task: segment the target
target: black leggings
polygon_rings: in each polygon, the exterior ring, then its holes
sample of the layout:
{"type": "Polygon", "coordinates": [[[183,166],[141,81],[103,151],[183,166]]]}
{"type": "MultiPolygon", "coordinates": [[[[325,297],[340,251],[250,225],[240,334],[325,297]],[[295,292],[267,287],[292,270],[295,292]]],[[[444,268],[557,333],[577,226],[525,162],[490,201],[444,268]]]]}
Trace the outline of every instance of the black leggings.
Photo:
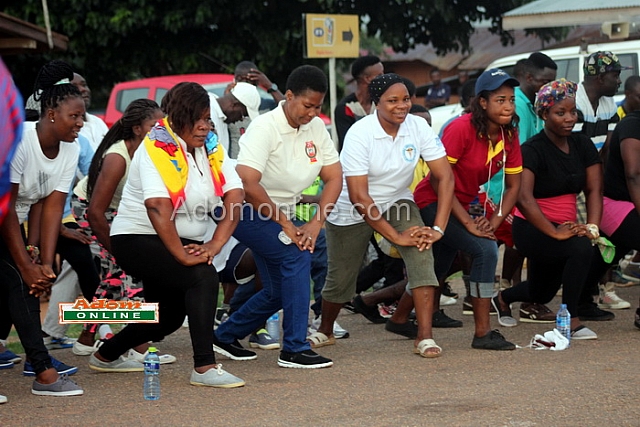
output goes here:
{"type": "Polygon", "coordinates": [[[514,217],[512,231],[515,246],[527,259],[528,280],[502,291],[502,297],[505,303],[509,304],[515,302],[531,302],[545,304],[551,301],[562,284],[563,287],[562,301],[566,304],[570,313],[575,316],[578,312],[578,302],[587,278],[592,258],[597,251],[597,247],[593,247],[587,237],[574,237],[560,241],[544,234],[529,222],[519,217],[514,217]]]}
{"type": "Polygon", "coordinates": [[[628,214],[620,225],[610,237],[601,232],[604,237],[608,237],[611,242],[616,246],[615,251],[615,256],[610,264],[605,263],[601,256],[594,257],[589,274],[588,280],[581,299],[581,304],[592,301],[592,295],[597,294],[598,285],[599,281],[602,277],[612,265],[617,265],[619,260],[633,249],[640,250],[640,216],[635,209],[628,214]]]}
{"type": "MultiPolygon", "coordinates": [[[[100,278],[98,273],[98,269],[94,261],[89,245],[80,242],[76,240],[63,237],[59,237],[57,243],[56,252],[69,263],[78,276],[78,281],[83,295],[88,301],[92,301],[96,290],[100,283],[100,278]]],[[[77,223],[72,222],[62,225],[68,228],[76,230],[80,228],[77,223]]]]}
{"type": "MultiPolygon", "coordinates": [[[[189,328],[193,349],[194,367],[214,364],[213,339],[214,311],[216,307],[219,283],[217,272],[213,266],[206,264],[200,264],[188,267],[178,263],[170,253],[157,235],[117,235],[111,237],[113,253],[118,263],[130,274],[142,280],[145,294],[145,302],[159,302],[159,323],[155,324],[148,323],[130,324],[100,347],[99,353],[108,360],[114,360],[131,348],[149,341],[159,341],[181,327],[186,314],[189,318],[189,328]]],[[[183,244],[198,243],[187,239],[182,239],[183,244]]]]}

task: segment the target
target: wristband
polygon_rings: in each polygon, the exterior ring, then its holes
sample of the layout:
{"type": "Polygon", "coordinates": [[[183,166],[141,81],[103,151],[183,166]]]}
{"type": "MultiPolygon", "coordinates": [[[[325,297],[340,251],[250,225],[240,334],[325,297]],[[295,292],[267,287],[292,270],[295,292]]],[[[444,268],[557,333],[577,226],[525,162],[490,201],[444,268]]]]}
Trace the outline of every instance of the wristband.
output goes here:
{"type": "Polygon", "coordinates": [[[593,224],[586,224],[586,227],[590,234],[596,239],[600,237],[599,231],[599,227],[597,225],[593,224]]]}
{"type": "Polygon", "coordinates": [[[431,227],[431,229],[438,232],[443,236],[444,236],[444,231],[438,226],[435,225],[431,227]]]}
{"type": "Polygon", "coordinates": [[[39,248],[37,246],[33,245],[26,245],[26,249],[29,255],[32,256],[39,256],[40,254],[39,248]]]}

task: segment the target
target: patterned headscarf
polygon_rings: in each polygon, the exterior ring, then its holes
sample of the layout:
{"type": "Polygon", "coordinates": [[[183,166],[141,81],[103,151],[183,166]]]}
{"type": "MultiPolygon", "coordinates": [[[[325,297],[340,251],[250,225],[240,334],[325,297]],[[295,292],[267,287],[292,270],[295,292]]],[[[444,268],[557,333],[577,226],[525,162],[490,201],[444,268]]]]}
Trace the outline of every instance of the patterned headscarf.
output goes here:
{"type": "Polygon", "coordinates": [[[398,75],[394,73],[388,73],[376,77],[370,82],[368,88],[371,99],[375,104],[378,104],[381,97],[386,91],[389,87],[397,83],[403,83],[404,85],[404,80],[398,75]]]}
{"type": "Polygon", "coordinates": [[[551,108],[552,106],[561,101],[568,98],[575,98],[578,86],[576,82],[568,81],[563,78],[547,83],[541,87],[537,94],[534,107],[537,115],[542,118],[543,112],[551,108]]]}

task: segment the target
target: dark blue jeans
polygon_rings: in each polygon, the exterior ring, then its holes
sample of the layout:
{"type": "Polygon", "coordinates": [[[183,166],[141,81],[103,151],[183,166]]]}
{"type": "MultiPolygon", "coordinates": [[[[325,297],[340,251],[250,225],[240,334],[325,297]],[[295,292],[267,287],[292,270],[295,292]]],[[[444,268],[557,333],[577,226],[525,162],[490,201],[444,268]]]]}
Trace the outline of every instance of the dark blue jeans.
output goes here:
{"type": "MultiPolygon", "coordinates": [[[[496,268],[498,260],[498,247],[495,241],[485,238],[475,236],[467,231],[466,229],[455,217],[451,216],[448,223],[445,234],[440,240],[433,245],[433,250],[436,276],[440,279],[445,278],[459,250],[468,254],[472,260],[470,275],[470,292],[472,297],[490,298],[493,294],[496,268]]],[[[421,209],[421,216],[426,225],[432,225],[436,216],[437,203],[433,203],[421,209]]]]}
{"type": "MultiPolygon", "coordinates": [[[[249,204],[243,207],[243,216],[234,233],[234,237],[251,249],[264,287],[246,302],[239,310],[233,313],[227,321],[221,324],[215,332],[218,339],[224,343],[230,343],[237,339],[242,339],[263,325],[270,316],[282,308],[284,312],[283,327],[283,350],[289,352],[300,352],[311,348],[306,340],[310,295],[310,280],[311,254],[307,251],[301,251],[295,244],[285,245],[277,238],[282,227],[274,221],[260,218],[258,213],[249,204]]],[[[294,221],[298,225],[303,223],[294,221]]]]}

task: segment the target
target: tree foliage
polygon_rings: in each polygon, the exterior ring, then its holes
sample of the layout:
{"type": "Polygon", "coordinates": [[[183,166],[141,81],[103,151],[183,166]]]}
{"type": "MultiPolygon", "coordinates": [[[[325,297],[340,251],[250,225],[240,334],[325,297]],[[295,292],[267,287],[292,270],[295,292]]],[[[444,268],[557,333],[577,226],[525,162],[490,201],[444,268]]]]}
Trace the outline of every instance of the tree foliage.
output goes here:
{"type": "MultiPolygon", "coordinates": [[[[367,34],[380,36],[381,40],[398,51],[405,51],[419,43],[432,43],[441,53],[468,48],[468,40],[473,31],[472,21],[488,20],[505,43],[510,41],[509,33],[500,31],[501,14],[531,0],[244,0],[56,0],[48,1],[52,30],[70,37],[69,50],[40,56],[26,55],[5,58],[23,92],[28,95],[39,67],[48,60],[58,58],[69,61],[88,81],[98,98],[106,96],[115,82],[151,76],[192,72],[231,72],[237,62],[247,59],[255,61],[278,84],[283,85],[290,70],[304,62],[322,66],[327,62],[302,58],[304,38],[302,20],[302,13],[330,13],[357,14],[368,19],[362,20],[367,34]]],[[[5,12],[29,22],[44,25],[41,0],[6,0],[5,12]]]]}

